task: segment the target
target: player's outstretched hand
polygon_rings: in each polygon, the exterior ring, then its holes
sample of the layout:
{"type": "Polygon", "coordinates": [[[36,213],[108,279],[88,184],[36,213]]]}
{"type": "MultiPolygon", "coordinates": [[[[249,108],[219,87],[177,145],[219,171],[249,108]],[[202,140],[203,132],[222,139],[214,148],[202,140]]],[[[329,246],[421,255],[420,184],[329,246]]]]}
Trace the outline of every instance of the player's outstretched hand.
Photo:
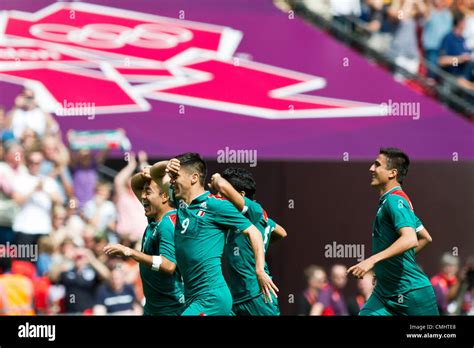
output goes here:
{"type": "Polygon", "coordinates": [[[276,298],[278,297],[276,292],[280,291],[266,272],[262,271],[262,272],[257,273],[257,277],[260,288],[264,296],[265,303],[272,302],[273,302],[273,300],[271,294],[273,294],[276,298]]]}
{"type": "Polygon", "coordinates": [[[171,177],[176,176],[177,176],[180,169],[180,162],[178,159],[174,158],[173,158],[169,160],[166,167],[166,173],[168,173],[171,177]]]}
{"type": "Polygon", "coordinates": [[[371,258],[369,258],[355,265],[350,267],[347,271],[348,274],[351,274],[360,279],[368,272],[373,268],[375,263],[373,262],[371,258]]]}
{"type": "Polygon", "coordinates": [[[104,250],[105,254],[109,255],[120,256],[129,256],[127,252],[128,251],[128,247],[125,246],[120,244],[112,244],[114,245],[109,245],[105,246],[103,250],[104,250]]]}

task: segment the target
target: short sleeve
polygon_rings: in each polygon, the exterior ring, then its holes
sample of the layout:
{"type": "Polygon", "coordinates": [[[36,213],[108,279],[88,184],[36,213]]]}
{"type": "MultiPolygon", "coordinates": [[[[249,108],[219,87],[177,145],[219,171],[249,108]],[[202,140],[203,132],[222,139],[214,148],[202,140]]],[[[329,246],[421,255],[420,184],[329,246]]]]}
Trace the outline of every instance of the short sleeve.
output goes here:
{"type": "Polygon", "coordinates": [[[242,213],[237,210],[233,204],[226,200],[219,200],[217,210],[218,223],[223,226],[229,229],[236,230],[239,232],[243,231],[250,227],[252,224],[242,213]]]}
{"type": "Polygon", "coordinates": [[[244,198],[245,206],[243,211],[242,212],[247,219],[254,224],[256,224],[259,222],[263,215],[263,210],[260,204],[246,197],[242,197],[244,198]]]}
{"type": "Polygon", "coordinates": [[[391,218],[394,226],[397,231],[404,227],[412,227],[415,231],[419,227],[417,224],[417,218],[411,208],[409,204],[405,198],[395,195],[390,195],[387,199],[387,203],[386,207],[391,218]]]}
{"type": "Polygon", "coordinates": [[[163,219],[167,219],[162,222],[162,226],[160,233],[159,254],[165,257],[170,261],[176,264],[175,250],[174,239],[174,226],[170,219],[170,216],[167,216],[163,219]]]}
{"type": "Polygon", "coordinates": [[[424,227],[420,219],[415,215],[415,226],[416,224],[415,230],[417,233],[424,229],[424,227]]]}

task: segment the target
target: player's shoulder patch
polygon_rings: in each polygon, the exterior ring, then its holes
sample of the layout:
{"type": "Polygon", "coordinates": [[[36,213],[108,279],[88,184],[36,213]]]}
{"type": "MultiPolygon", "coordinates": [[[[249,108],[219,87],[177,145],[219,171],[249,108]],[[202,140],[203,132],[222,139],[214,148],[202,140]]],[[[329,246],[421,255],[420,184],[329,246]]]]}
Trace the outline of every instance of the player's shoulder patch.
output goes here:
{"type": "Polygon", "coordinates": [[[412,204],[411,201],[408,196],[404,191],[400,190],[396,190],[392,192],[391,192],[389,196],[396,198],[397,197],[401,197],[405,199],[408,202],[409,206],[413,212],[414,209],[412,204]]]}
{"type": "Polygon", "coordinates": [[[268,215],[265,209],[263,208],[262,207],[263,217],[266,222],[268,222],[269,218],[268,219],[268,215]]]}
{"type": "Polygon", "coordinates": [[[169,215],[168,216],[169,219],[173,225],[173,226],[177,226],[176,225],[177,214],[175,213],[173,213],[169,215]]]}

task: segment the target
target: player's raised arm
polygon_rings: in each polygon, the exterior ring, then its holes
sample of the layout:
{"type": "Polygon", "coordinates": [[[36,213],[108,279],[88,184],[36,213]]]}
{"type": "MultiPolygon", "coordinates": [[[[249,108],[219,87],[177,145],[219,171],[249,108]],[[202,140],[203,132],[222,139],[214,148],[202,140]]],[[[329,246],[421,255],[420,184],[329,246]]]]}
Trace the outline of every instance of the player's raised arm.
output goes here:
{"type": "Polygon", "coordinates": [[[155,163],[150,169],[150,175],[152,179],[153,180],[158,183],[160,183],[163,177],[166,175],[167,171],[166,172],[167,166],[169,161],[162,161],[155,163]]]}
{"type": "Polygon", "coordinates": [[[243,233],[249,237],[251,246],[255,257],[256,265],[256,269],[255,269],[260,288],[264,296],[266,302],[268,301],[273,302],[272,298],[272,294],[276,297],[278,297],[276,293],[280,290],[277,287],[273,282],[268,274],[264,270],[265,263],[265,259],[263,241],[261,234],[255,226],[251,224],[251,226],[244,230],[243,233]]]}
{"type": "Polygon", "coordinates": [[[432,238],[428,231],[423,227],[423,229],[418,232],[417,235],[418,241],[418,245],[415,252],[417,254],[425,247],[432,242],[432,238]]]}
{"type": "Polygon", "coordinates": [[[108,255],[120,256],[125,257],[130,257],[137,262],[142,264],[151,269],[157,271],[171,275],[173,274],[176,268],[176,264],[168,259],[162,255],[149,255],[125,246],[120,244],[115,244],[113,245],[108,245],[104,247],[104,252],[108,255]]]}
{"type": "Polygon", "coordinates": [[[373,268],[375,264],[381,261],[391,258],[411,249],[418,247],[419,243],[414,228],[410,227],[402,227],[399,231],[400,236],[394,243],[384,250],[353,266],[348,269],[347,272],[352,274],[358,278],[363,278],[363,276],[373,268]]]}
{"type": "Polygon", "coordinates": [[[287,237],[287,233],[285,229],[280,225],[276,224],[276,226],[271,235],[270,240],[271,243],[281,240],[287,237]]]}
{"type": "Polygon", "coordinates": [[[210,188],[220,193],[220,195],[228,200],[241,212],[243,212],[245,205],[245,201],[241,193],[240,193],[225,179],[218,173],[214,173],[211,178],[211,182],[208,184],[209,188],[210,188]]]}

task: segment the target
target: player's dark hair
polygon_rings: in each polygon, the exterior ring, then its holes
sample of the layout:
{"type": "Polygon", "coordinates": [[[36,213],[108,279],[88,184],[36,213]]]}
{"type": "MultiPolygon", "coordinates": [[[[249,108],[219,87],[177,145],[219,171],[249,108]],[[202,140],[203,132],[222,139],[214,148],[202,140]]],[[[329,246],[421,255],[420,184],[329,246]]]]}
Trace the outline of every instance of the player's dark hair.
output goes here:
{"type": "Polygon", "coordinates": [[[408,168],[410,163],[409,157],[401,150],[397,148],[380,148],[380,154],[386,155],[387,161],[387,169],[397,169],[397,180],[401,185],[408,172],[408,168]]]}
{"type": "Polygon", "coordinates": [[[253,200],[256,190],[256,183],[251,173],[247,170],[242,168],[234,167],[230,167],[225,170],[222,174],[223,178],[230,182],[230,183],[237,191],[241,192],[241,191],[245,192],[245,196],[250,199],[253,200]]]}
{"type": "Polygon", "coordinates": [[[182,167],[192,168],[191,169],[199,174],[200,178],[200,183],[203,187],[205,184],[207,173],[207,166],[201,156],[197,153],[185,153],[174,157],[179,160],[182,167]]]}
{"type": "Polygon", "coordinates": [[[453,26],[454,28],[458,26],[458,24],[462,22],[465,18],[465,14],[463,12],[457,11],[453,14],[453,26]]]}

